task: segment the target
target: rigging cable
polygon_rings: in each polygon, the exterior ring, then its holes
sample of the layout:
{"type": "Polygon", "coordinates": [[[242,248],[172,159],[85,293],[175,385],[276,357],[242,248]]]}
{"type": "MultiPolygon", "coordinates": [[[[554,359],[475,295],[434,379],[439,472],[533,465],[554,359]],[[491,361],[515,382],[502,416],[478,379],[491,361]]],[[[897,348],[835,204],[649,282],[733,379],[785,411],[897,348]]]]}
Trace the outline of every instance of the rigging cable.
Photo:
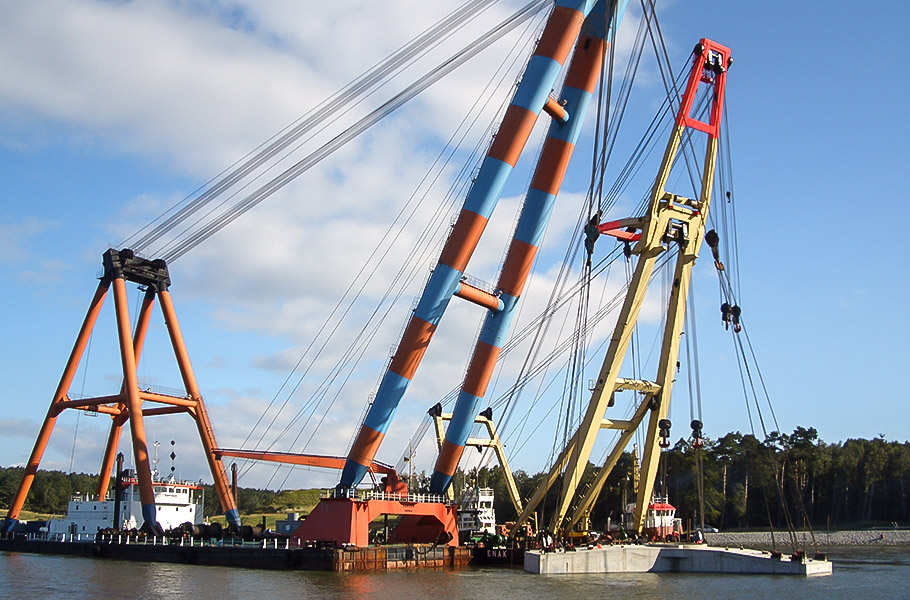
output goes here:
{"type": "MultiPolygon", "coordinates": [[[[781,510],[793,549],[797,550],[798,544],[795,526],[783,487],[783,475],[786,470],[786,462],[783,466],[779,477],[777,470],[778,460],[769,441],[769,435],[756,386],[756,378],[764,396],[776,431],[780,432],[780,427],[757,361],[745,323],[739,311],[737,300],[738,293],[734,293],[733,286],[728,272],[721,264],[717,269],[720,293],[725,306],[730,307],[734,326],[730,332],[738,364],[743,391],[753,437],[755,437],[755,429],[750,403],[754,406],[770,461],[775,469],[773,477],[781,505],[781,510]],[[746,345],[742,344],[745,336],[746,345]]],[[[729,179],[727,199],[731,205],[729,213],[733,215],[732,175],[727,174],[722,167],[719,172],[729,179]]],[[[762,488],[764,494],[769,525],[772,524],[769,503],[766,490],[762,488]]],[[[721,153],[721,161],[726,162],[730,155],[729,150],[721,153]]],[[[801,507],[808,523],[808,516],[800,498],[801,507]]],[[[730,221],[725,217],[722,222],[727,226],[730,221]]],[[[730,245],[725,245],[725,250],[730,250],[730,245]]],[[[735,239],[731,247],[736,248],[735,239]]],[[[720,214],[724,215],[728,212],[723,210],[720,214]]],[[[725,323],[728,313],[724,314],[725,323]]]]}
{"type": "Polygon", "coordinates": [[[493,4],[479,0],[470,0],[441,20],[429,29],[403,46],[355,80],[264,142],[259,146],[125,240],[122,246],[132,243],[135,249],[146,252],[156,242],[215,198],[229,189],[306,134],[318,128],[331,117],[344,109],[343,115],[380,88],[433,45],[453,34],[493,4]],[[201,192],[198,197],[192,197],[201,192]]]}
{"type": "Polygon", "coordinates": [[[319,148],[298,161],[265,184],[250,193],[214,218],[196,228],[192,233],[173,243],[166,245],[161,256],[169,262],[178,259],[299,176],[349,142],[357,137],[498,40],[504,35],[535,16],[540,8],[545,4],[544,0],[535,0],[464,48],[381,105],[357,121],[319,148]]]}
{"type": "MultiPolygon", "coordinates": [[[[385,301],[389,299],[389,293],[387,290],[386,294],[380,302],[376,309],[374,309],[373,315],[367,321],[357,338],[352,342],[351,346],[345,354],[340,363],[333,370],[336,374],[331,380],[327,379],[320,386],[321,392],[317,391],[317,397],[311,398],[311,402],[322,396],[328,391],[328,387],[337,375],[339,367],[347,360],[354,360],[353,365],[348,370],[348,374],[344,379],[345,382],[350,376],[354,367],[363,355],[366,350],[369,341],[375,333],[379,326],[387,316],[390,309],[394,306],[394,302],[400,297],[402,292],[406,289],[407,285],[399,285],[399,291],[392,301],[387,306],[383,315],[381,315],[377,312],[381,307],[385,301]],[[359,341],[362,335],[366,332],[366,328],[370,326],[370,322],[377,323],[369,335],[366,343],[360,343],[359,341]],[[355,348],[359,348],[359,352],[355,358],[351,359],[351,353],[355,348]],[[381,318],[376,318],[378,316],[381,318]]],[[[431,186],[437,181],[445,166],[452,157],[455,151],[454,148],[458,145],[455,141],[459,134],[456,130],[445,149],[442,151],[433,166],[418,187],[418,191],[424,182],[428,180],[433,172],[437,173],[432,180],[431,186]]],[[[409,253],[410,262],[422,262],[421,252],[418,250],[423,249],[423,253],[427,253],[428,251],[432,251],[433,247],[431,244],[427,244],[423,239],[429,235],[430,229],[426,228],[420,239],[415,242],[415,247],[413,251],[409,253]]],[[[451,203],[454,202],[453,198],[457,195],[458,191],[456,188],[459,180],[463,181],[467,181],[467,166],[472,164],[473,160],[468,160],[463,168],[462,174],[458,177],[446,197],[446,198],[450,200],[449,210],[452,208],[451,203]]],[[[398,275],[396,275],[389,289],[389,291],[397,285],[395,282],[401,281],[407,284],[413,280],[414,274],[405,279],[402,279],[407,272],[407,265],[400,267],[398,275]]],[[[284,431],[280,434],[276,440],[289,431],[294,422],[296,422],[305,411],[308,410],[306,406],[304,406],[295,418],[286,426],[284,431]]],[[[306,373],[305,372],[291,391],[281,408],[271,422],[274,423],[283,408],[287,403],[290,398],[290,396],[299,385],[306,373]]],[[[483,104],[488,104],[491,96],[485,93],[486,89],[479,97],[477,101],[475,101],[475,109],[480,103],[481,98],[488,98],[483,104]]],[[[491,136],[487,135],[478,144],[473,155],[476,156],[482,148],[481,144],[491,136]]],[[[504,74],[510,71],[506,68],[509,61],[505,61],[499,71],[504,74]]],[[[320,424],[327,415],[332,405],[328,405],[330,406],[324,411],[322,416],[320,419],[320,424]]],[[[360,286],[360,290],[351,302],[352,304],[363,290],[367,282],[360,286]]],[[[461,139],[463,140],[470,127],[466,128],[460,128],[458,129],[464,129],[464,133],[461,134],[461,139]]],[[[375,262],[380,262],[388,253],[390,249],[386,249],[385,253],[375,262]]],[[[401,233],[402,225],[398,232],[393,239],[392,244],[396,240],[401,233]]],[[[279,393],[273,400],[266,412],[271,408],[280,393],[279,389],[279,393]]],[[[467,114],[475,114],[479,115],[480,112],[473,109],[467,114]]],[[[442,223],[445,221],[434,217],[433,222],[442,223]]],[[[367,280],[369,280],[375,272],[375,270],[371,270],[367,280]]],[[[512,62],[517,61],[519,55],[517,52],[512,62]]],[[[343,319],[345,313],[346,315],[348,310],[350,310],[351,306],[350,304],[342,316],[343,319]]],[[[468,117],[466,116],[462,122],[463,126],[467,121],[468,117]]],[[[421,197],[421,200],[426,197],[427,192],[425,191],[421,197]]],[[[262,417],[253,428],[254,431],[261,421],[262,417]]],[[[296,443],[296,439],[299,439],[302,430],[295,439],[294,445],[296,443]]],[[[299,367],[304,357],[298,362],[298,365],[295,370],[299,367]]],[[[476,123],[477,119],[476,115],[471,123],[476,123]]],[[[412,195],[411,201],[418,192],[416,191],[412,195]]],[[[416,207],[410,212],[412,217],[416,208],[416,207]]],[[[340,389],[335,395],[335,399],[337,399],[340,389]]],[[[285,385],[289,382],[290,375],[287,381],[286,379],[285,385]]],[[[313,433],[318,430],[318,426],[314,429],[313,433]]],[[[406,224],[410,218],[410,216],[404,223],[406,224]]],[[[271,429],[271,426],[265,430],[267,431],[271,429]]],[[[264,437],[260,437],[260,444],[263,438],[264,437]]],[[[518,49],[517,43],[514,49],[518,49]]],[[[365,265],[361,272],[365,269],[367,265],[365,265]]],[[[376,251],[372,256],[376,256],[376,251]]],[[[313,439],[311,434],[309,439],[313,439]]],[[[387,231],[386,238],[389,234],[387,231]]],[[[384,244],[381,242],[380,247],[384,244]]],[[[349,293],[353,284],[348,291],[349,293]]],[[[488,126],[488,131],[491,129],[488,126]]],[[[402,209],[402,214],[405,209],[402,209]]],[[[488,85],[492,85],[492,82],[488,85]]],[[[355,284],[357,279],[355,278],[355,284]]],[[[248,435],[247,442],[249,439],[248,435]]],[[[323,327],[325,327],[325,323],[323,327]]],[[[314,357],[313,361],[315,361],[314,357]]],[[[309,366],[307,370],[309,370],[309,366]]],[[[333,398],[332,402],[334,402],[333,398]]]]}

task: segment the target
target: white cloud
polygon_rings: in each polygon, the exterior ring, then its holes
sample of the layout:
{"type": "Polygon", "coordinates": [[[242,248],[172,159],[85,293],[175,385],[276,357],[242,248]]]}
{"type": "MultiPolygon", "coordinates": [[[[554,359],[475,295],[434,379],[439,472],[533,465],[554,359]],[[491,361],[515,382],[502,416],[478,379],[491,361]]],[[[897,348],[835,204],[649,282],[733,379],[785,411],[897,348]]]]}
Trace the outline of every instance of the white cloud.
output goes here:
{"type": "MultiPolygon", "coordinates": [[[[201,382],[219,441],[226,446],[240,446],[276,391],[265,387],[272,375],[287,373],[314,339],[324,352],[309,351],[303,364],[313,367],[279,416],[276,407],[265,418],[277,424],[264,440],[269,444],[300,410],[303,417],[275,447],[298,450],[312,433],[308,451],[342,455],[382,374],[390,346],[395,344],[441,246],[464,192],[445,198],[451,181],[468,158],[460,151],[380,263],[374,251],[393,221],[477,96],[492,99],[464,143],[469,147],[488,144],[487,123],[499,120],[499,103],[508,96],[527,50],[518,49],[516,67],[504,74],[497,92],[483,89],[515,40],[515,36],[503,41],[313,169],[171,266],[173,289],[185,332],[188,328],[180,303],[199,305],[216,332],[203,332],[189,341],[194,361],[230,378],[201,382]],[[371,310],[410,259],[417,276],[395,288],[402,298],[377,320],[373,339],[356,339],[371,310]],[[317,406],[310,402],[351,345],[364,356],[343,390],[338,379],[317,406]],[[352,280],[364,293],[332,336],[315,336],[352,280]],[[222,350],[251,334],[276,342],[231,353],[222,350]],[[287,447],[300,430],[299,444],[287,447]],[[326,421],[313,433],[323,413],[326,421]]],[[[177,175],[206,180],[421,31],[455,6],[362,1],[344,4],[248,1],[229,10],[216,3],[134,1],[125,4],[75,0],[68,2],[8,3],[0,8],[0,59],[7,68],[0,84],[0,112],[16,116],[20,135],[54,129],[70,143],[100,146],[104,152],[139,157],[177,175]]],[[[392,427],[379,457],[392,463],[426,410],[461,381],[482,316],[480,309],[454,300],[392,427]]],[[[335,124],[329,125],[307,146],[314,149],[402,86],[505,17],[519,2],[495,6],[453,40],[426,54],[419,66],[335,124]]],[[[503,198],[467,271],[493,283],[513,229],[520,197],[503,198]]],[[[183,196],[188,189],[155,194],[139,191],[104,224],[106,235],[124,236],[183,196]]],[[[190,419],[163,416],[149,423],[150,434],[177,439],[184,471],[195,479],[206,471],[190,419]]],[[[522,317],[512,332],[543,309],[562,249],[541,264],[523,299],[522,317]]],[[[547,243],[554,244],[574,228],[581,194],[562,193],[547,234],[547,243]]],[[[0,236],[0,259],[22,257],[24,237],[41,231],[37,221],[18,236],[0,236]]],[[[265,485],[272,471],[266,467],[253,471],[245,485],[265,485]]],[[[522,361],[514,359],[502,366],[502,381],[515,376],[522,361]]],[[[541,124],[527,150],[532,156],[544,129],[541,124]]],[[[115,364],[105,377],[111,383],[120,382],[115,364]]],[[[524,185],[525,172],[514,176],[516,189],[524,185]]],[[[316,485],[300,479],[288,485],[316,485]]]]}
{"type": "Polygon", "coordinates": [[[33,238],[59,226],[58,224],[45,218],[29,217],[18,223],[0,223],[0,263],[21,264],[31,257],[32,253],[28,248],[33,238]]]}

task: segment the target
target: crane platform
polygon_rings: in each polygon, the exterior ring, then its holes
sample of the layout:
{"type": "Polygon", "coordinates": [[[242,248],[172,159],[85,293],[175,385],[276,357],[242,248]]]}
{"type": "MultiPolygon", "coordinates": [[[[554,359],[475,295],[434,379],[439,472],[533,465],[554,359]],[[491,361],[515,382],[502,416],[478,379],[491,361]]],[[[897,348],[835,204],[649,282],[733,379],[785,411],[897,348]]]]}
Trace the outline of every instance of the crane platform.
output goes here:
{"type": "Polygon", "coordinates": [[[702,545],[626,544],[620,545],[579,549],[572,551],[526,551],[524,559],[524,570],[531,574],[560,575],[601,573],[634,573],[657,572],[748,574],[819,576],[832,574],[832,563],[823,558],[813,559],[801,554],[788,556],[755,550],[725,548],[702,545]]]}

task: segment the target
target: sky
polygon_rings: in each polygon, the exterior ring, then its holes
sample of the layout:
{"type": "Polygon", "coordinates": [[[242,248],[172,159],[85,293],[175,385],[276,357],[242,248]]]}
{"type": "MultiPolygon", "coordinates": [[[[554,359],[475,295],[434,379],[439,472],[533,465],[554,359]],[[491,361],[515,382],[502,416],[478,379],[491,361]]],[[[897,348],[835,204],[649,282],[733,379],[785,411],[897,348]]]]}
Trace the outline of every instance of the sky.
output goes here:
{"type": "MultiPolygon", "coordinates": [[[[0,3],[0,307],[6,318],[0,340],[0,466],[25,464],[101,272],[100,256],[458,6],[459,2],[280,2],[40,0],[0,3]]],[[[860,11],[843,3],[741,3],[665,0],[656,8],[674,70],[681,69],[697,39],[708,36],[734,50],[726,101],[737,209],[738,275],[744,319],[781,431],[813,426],[827,443],[859,437],[907,441],[910,413],[904,389],[893,387],[908,370],[904,231],[908,213],[901,173],[908,154],[907,53],[901,42],[910,7],[887,2],[867,2],[860,11]]],[[[171,294],[218,440],[223,447],[257,446],[343,456],[438,251],[465,190],[454,185],[477,166],[472,148],[484,145],[530,49],[540,18],[500,41],[170,266],[171,294]],[[363,354],[320,396],[324,382],[406,260],[421,265],[395,305],[386,305],[370,343],[353,343],[363,354]],[[329,316],[352,281],[364,286],[362,298],[341,321],[329,316]],[[427,193],[406,228],[396,229],[394,217],[417,189],[427,193]],[[444,168],[433,162],[456,131],[464,135],[444,168]],[[378,262],[376,250],[388,230],[399,232],[386,261],[378,262]],[[483,104],[475,129],[459,129],[478,97],[483,104]],[[302,371],[288,375],[302,355],[311,368],[290,394],[302,371]],[[335,334],[319,333],[327,318],[335,334]]],[[[716,278],[710,260],[701,259],[694,277],[705,432],[709,437],[752,427],[730,341],[720,324],[716,278]]],[[[376,458],[395,464],[428,407],[460,383],[482,315],[474,306],[453,302],[376,458]]],[[[590,151],[579,150],[556,207],[515,331],[543,308],[589,184],[590,151]]],[[[519,1],[494,3],[452,39],[435,45],[415,66],[316,135],[312,150],[521,6],[519,1]]],[[[41,468],[97,472],[108,419],[67,410],[58,420],[41,468]]],[[[512,467],[538,472],[557,441],[558,399],[546,395],[517,413],[541,415],[506,436],[512,467]]],[[[115,393],[121,381],[110,300],[71,388],[73,397],[115,393]]],[[[149,443],[162,443],[160,471],[170,470],[170,440],[176,441],[176,474],[209,480],[193,425],[186,416],[147,418],[149,443]]],[[[468,272],[494,282],[528,176],[518,168],[468,272]]],[[[666,94],[648,48],[614,155],[619,166],[666,94]]],[[[141,384],[161,390],[180,386],[159,313],[155,315],[139,372],[141,384]]],[[[333,485],[338,474],[317,470],[282,472],[261,466],[244,470],[242,485],[273,488],[333,485]]],[[[632,1],[616,43],[618,57],[631,47],[642,8],[632,1]]],[[[673,406],[674,438],[685,436],[691,413],[680,382],[673,406]]],[[[518,350],[498,369],[493,389],[503,391],[523,361],[518,350]]],[[[647,181],[619,200],[617,219],[647,191],[647,181]]],[[[618,269],[591,297],[611,298],[623,276],[618,269]]],[[[660,297],[650,295],[643,322],[657,323],[660,297]]],[[[417,463],[430,470],[434,452],[424,444],[417,463]]],[[[593,334],[593,346],[610,336],[608,323],[593,334]]],[[[540,124],[528,146],[531,160],[544,128],[540,124]]],[[[133,314],[139,293],[130,285],[133,314]]]]}

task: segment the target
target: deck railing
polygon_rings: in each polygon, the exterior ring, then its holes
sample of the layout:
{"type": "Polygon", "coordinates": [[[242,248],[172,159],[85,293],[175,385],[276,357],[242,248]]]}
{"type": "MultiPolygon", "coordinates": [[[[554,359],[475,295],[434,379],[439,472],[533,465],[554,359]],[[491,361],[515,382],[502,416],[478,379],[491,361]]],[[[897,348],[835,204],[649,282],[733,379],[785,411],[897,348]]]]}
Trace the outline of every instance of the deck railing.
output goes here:
{"type": "Polygon", "coordinates": [[[253,541],[233,537],[220,539],[209,538],[199,539],[188,536],[177,538],[162,536],[140,536],[121,533],[117,534],[59,533],[52,534],[40,532],[25,534],[25,538],[30,541],[48,541],[74,543],[97,543],[127,545],[149,545],[199,547],[204,546],[226,546],[271,549],[287,549],[291,547],[289,539],[269,538],[253,541]]]}

